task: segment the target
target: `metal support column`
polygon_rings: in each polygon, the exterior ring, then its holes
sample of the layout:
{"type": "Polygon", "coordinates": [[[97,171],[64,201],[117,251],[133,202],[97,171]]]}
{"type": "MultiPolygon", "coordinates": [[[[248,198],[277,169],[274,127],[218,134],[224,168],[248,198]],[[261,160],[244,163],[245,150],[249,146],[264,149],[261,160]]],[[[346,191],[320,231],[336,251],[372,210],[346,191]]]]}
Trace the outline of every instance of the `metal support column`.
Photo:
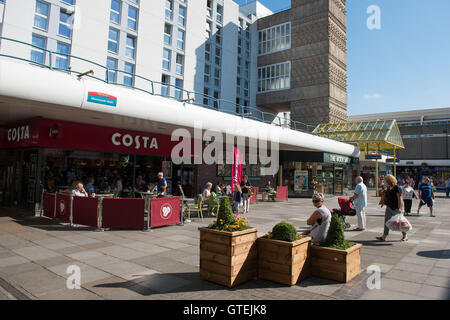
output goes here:
{"type": "Polygon", "coordinates": [[[394,177],[397,177],[396,168],[396,160],[397,162],[396,155],[396,148],[394,147],[393,151],[394,165],[393,167],[394,177]]]}

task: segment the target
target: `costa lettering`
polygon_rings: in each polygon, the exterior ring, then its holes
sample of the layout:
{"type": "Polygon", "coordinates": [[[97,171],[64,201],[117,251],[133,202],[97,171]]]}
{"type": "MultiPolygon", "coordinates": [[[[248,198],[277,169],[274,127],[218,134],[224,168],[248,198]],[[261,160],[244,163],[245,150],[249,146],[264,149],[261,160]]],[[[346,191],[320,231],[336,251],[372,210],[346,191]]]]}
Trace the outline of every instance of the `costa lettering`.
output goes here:
{"type": "Polygon", "coordinates": [[[158,143],[156,138],[154,136],[153,138],[145,136],[138,136],[140,135],[133,136],[129,134],[123,135],[119,133],[114,133],[111,138],[114,145],[117,146],[133,147],[138,150],[142,148],[158,149],[158,143]]]}
{"type": "Polygon", "coordinates": [[[30,138],[29,127],[27,124],[26,126],[22,126],[17,128],[13,128],[8,130],[8,141],[11,142],[18,142],[22,140],[26,140],[30,138]]]}

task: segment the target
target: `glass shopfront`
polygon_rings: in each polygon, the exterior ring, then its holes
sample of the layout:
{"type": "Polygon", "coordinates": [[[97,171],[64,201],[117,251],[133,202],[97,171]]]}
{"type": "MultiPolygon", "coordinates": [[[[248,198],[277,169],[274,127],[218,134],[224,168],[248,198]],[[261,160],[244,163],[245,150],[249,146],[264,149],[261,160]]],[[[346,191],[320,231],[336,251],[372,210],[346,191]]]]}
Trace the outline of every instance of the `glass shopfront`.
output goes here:
{"type": "Polygon", "coordinates": [[[288,152],[282,151],[281,154],[283,169],[283,185],[288,186],[288,193],[289,197],[311,197],[315,192],[329,194],[341,195],[351,189],[354,174],[350,163],[351,159],[348,157],[324,153],[302,152],[288,152]],[[302,160],[310,160],[308,161],[300,161],[302,160]]]}

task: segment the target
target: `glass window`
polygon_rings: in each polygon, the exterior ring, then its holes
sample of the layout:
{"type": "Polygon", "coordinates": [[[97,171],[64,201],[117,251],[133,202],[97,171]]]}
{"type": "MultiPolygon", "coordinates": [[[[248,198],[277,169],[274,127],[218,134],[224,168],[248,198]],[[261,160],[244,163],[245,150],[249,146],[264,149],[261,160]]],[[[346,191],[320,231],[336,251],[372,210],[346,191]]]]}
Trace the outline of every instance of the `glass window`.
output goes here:
{"type": "Polygon", "coordinates": [[[163,50],[163,58],[162,65],[163,69],[168,70],[170,70],[171,52],[171,51],[165,48],[163,50]]]}
{"type": "Polygon", "coordinates": [[[116,24],[120,24],[121,6],[121,1],[115,0],[111,0],[111,6],[110,17],[110,21],[116,23],[116,24]]]}
{"type": "Polygon", "coordinates": [[[131,36],[127,36],[126,47],[126,56],[132,59],[136,58],[135,57],[136,42],[136,38],[131,36]]]}
{"type": "Polygon", "coordinates": [[[203,104],[205,105],[209,105],[209,99],[210,89],[206,87],[204,89],[203,104]]]}
{"type": "Polygon", "coordinates": [[[166,19],[172,20],[173,16],[173,0],[166,0],[166,4],[165,15],[166,19]]]}
{"type": "Polygon", "coordinates": [[[258,34],[258,52],[260,55],[278,51],[288,49],[290,48],[290,22],[283,24],[279,25],[259,31],[258,34]]]}
{"type": "Polygon", "coordinates": [[[207,15],[208,17],[212,17],[212,0],[207,0],[207,15]]]}
{"type": "Polygon", "coordinates": [[[134,65],[129,63],[125,63],[124,73],[123,80],[124,85],[131,86],[133,86],[134,78],[134,65]]]}
{"type": "Polygon", "coordinates": [[[218,109],[219,105],[220,93],[219,91],[214,91],[214,107],[218,109]]]}
{"type": "Polygon", "coordinates": [[[175,98],[179,100],[182,100],[183,98],[183,80],[179,79],[175,79],[175,98]]]}
{"type": "Polygon", "coordinates": [[[137,30],[137,22],[138,10],[135,8],[131,6],[129,6],[128,15],[128,28],[135,31],[137,30]]]}
{"type": "Polygon", "coordinates": [[[183,26],[185,26],[186,14],[186,7],[180,5],[179,8],[179,12],[178,23],[182,25],[183,26]]]}
{"type": "Polygon", "coordinates": [[[168,96],[170,93],[170,86],[169,88],[170,82],[170,76],[166,75],[163,74],[161,80],[161,95],[166,96],[168,96]]]}
{"type": "Polygon", "coordinates": [[[108,51],[116,53],[118,53],[118,47],[119,35],[119,31],[115,29],[111,28],[109,30],[108,50],[108,51]]]}
{"type": "MultiPolygon", "coordinates": [[[[68,4],[73,5],[75,4],[75,0],[62,0],[63,2],[68,4]]],[[[1,0],[0,2],[2,2],[1,0]]]]}
{"type": "MultiPolygon", "coordinates": [[[[286,89],[290,87],[290,62],[286,62],[278,64],[266,66],[258,68],[258,92],[262,92],[274,90],[281,90],[286,89]]],[[[248,82],[244,85],[248,88],[248,82]]]]}
{"type": "Polygon", "coordinates": [[[44,64],[45,60],[45,52],[42,50],[37,49],[40,48],[45,49],[46,47],[46,38],[37,35],[33,35],[32,38],[32,45],[37,47],[39,48],[36,48],[32,47],[31,52],[31,61],[36,62],[34,63],[44,64]]]}
{"type": "Polygon", "coordinates": [[[177,48],[181,50],[184,50],[184,41],[185,33],[184,31],[179,29],[178,31],[177,48]]]}
{"type": "Polygon", "coordinates": [[[223,19],[223,8],[222,6],[218,4],[217,7],[216,21],[220,23],[222,23],[223,19]]]}
{"type": "Polygon", "coordinates": [[[72,15],[65,12],[61,10],[60,13],[60,18],[58,34],[65,37],[70,38],[71,38],[71,19],[72,15]]]}
{"type": "Polygon", "coordinates": [[[117,70],[118,66],[118,60],[110,57],[108,57],[107,60],[107,68],[110,70],[107,70],[107,78],[109,82],[117,82],[117,72],[114,70],[117,70]]]}
{"type": "Polygon", "coordinates": [[[41,29],[46,30],[48,29],[48,21],[50,6],[49,4],[41,1],[36,1],[35,15],[34,18],[34,26],[41,29]]]}
{"type": "Polygon", "coordinates": [[[166,23],[164,29],[164,43],[170,45],[171,45],[172,39],[172,25],[166,23]]]}
{"type": "Polygon", "coordinates": [[[182,75],[184,71],[184,56],[180,54],[177,53],[176,58],[176,73],[182,75]]]}
{"type": "Polygon", "coordinates": [[[55,60],[56,66],[56,68],[64,70],[67,70],[68,68],[69,57],[68,56],[70,53],[70,45],[66,43],[63,43],[58,41],[57,44],[57,52],[63,55],[57,55],[55,60]]]}

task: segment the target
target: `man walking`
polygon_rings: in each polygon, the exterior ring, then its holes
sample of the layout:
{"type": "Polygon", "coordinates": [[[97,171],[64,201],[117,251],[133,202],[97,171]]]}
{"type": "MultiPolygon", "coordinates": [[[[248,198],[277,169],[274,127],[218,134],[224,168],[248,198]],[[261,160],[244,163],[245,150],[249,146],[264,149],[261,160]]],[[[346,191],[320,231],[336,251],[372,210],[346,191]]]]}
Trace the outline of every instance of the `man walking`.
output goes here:
{"type": "Polygon", "coordinates": [[[355,189],[354,194],[349,200],[353,201],[354,208],[357,214],[358,220],[358,228],[355,228],[354,231],[364,231],[366,227],[366,220],[365,209],[367,205],[367,186],[363,183],[363,179],[360,175],[355,180],[356,185],[355,189]]]}
{"type": "Polygon", "coordinates": [[[429,178],[425,178],[423,183],[420,184],[418,189],[419,193],[419,201],[420,199],[419,205],[417,211],[417,215],[419,215],[419,212],[422,206],[427,205],[430,211],[430,217],[436,217],[433,213],[433,197],[434,199],[433,187],[431,183],[429,178]]]}

